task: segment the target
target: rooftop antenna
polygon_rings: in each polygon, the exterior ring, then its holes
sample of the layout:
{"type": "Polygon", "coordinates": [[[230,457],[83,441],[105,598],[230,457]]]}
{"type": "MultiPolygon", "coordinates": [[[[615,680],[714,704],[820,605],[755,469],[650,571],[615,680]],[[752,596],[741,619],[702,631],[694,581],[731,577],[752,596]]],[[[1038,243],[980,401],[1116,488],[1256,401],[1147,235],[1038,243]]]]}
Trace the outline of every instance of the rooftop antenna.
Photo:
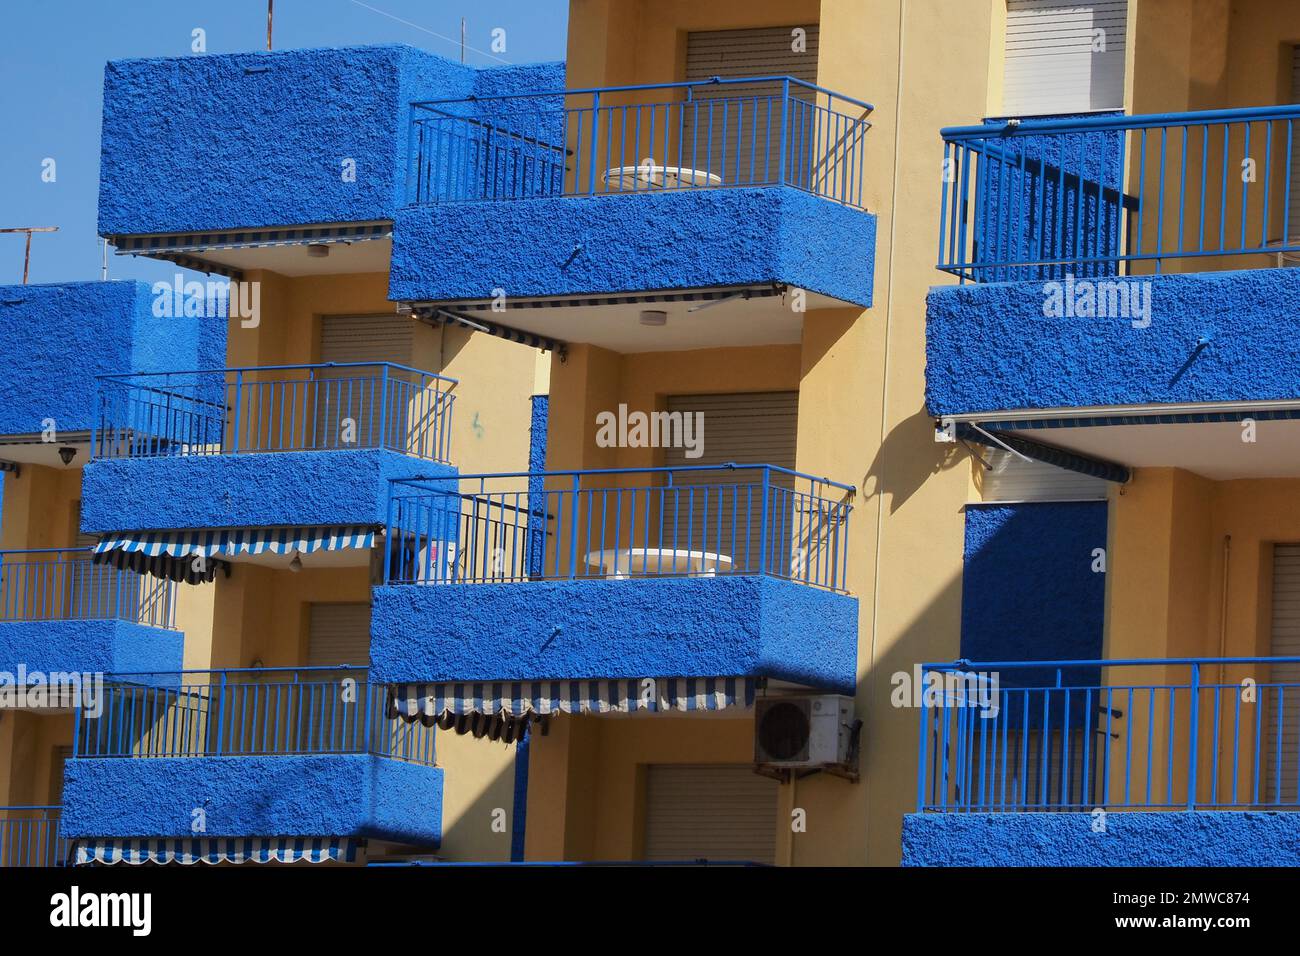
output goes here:
{"type": "Polygon", "coordinates": [[[26,238],[23,275],[22,284],[28,283],[32,234],[37,232],[44,233],[58,232],[59,226],[45,226],[43,227],[8,227],[0,228],[0,233],[10,234],[19,233],[26,233],[26,238]]]}
{"type": "Polygon", "coordinates": [[[272,33],[274,0],[268,0],[267,17],[267,51],[272,51],[272,33]]]}
{"type": "Polygon", "coordinates": [[[460,61],[463,65],[465,62],[466,36],[466,20],[463,16],[461,19],[460,54],[460,61]]]}

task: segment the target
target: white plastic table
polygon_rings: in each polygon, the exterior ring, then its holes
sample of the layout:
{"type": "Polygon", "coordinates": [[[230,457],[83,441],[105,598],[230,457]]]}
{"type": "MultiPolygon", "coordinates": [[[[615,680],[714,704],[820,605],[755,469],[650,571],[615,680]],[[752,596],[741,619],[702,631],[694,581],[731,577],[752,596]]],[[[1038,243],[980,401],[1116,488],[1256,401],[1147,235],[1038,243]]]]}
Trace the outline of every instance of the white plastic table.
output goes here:
{"type": "Polygon", "coordinates": [[[653,188],[666,188],[716,186],[723,184],[721,177],[706,171],[676,166],[661,166],[649,163],[633,166],[625,166],[608,169],[602,176],[604,184],[619,191],[635,191],[653,188]]]}
{"type": "Polygon", "coordinates": [[[600,567],[608,578],[616,580],[627,579],[634,572],[641,574],[678,574],[682,573],[705,576],[713,576],[720,570],[726,573],[733,563],[730,556],[706,551],[677,549],[632,548],[590,551],[585,557],[586,565],[600,567]]]}

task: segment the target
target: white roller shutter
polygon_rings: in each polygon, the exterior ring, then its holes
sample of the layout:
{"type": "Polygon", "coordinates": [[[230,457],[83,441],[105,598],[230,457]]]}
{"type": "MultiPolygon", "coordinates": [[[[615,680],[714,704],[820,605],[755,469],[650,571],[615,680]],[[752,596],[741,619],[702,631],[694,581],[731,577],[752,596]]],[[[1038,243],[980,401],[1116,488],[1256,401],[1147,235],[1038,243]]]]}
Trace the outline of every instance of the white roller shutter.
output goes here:
{"type": "Polygon", "coordinates": [[[1104,480],[1037,461],[1026,461],[1006,450],[981,447],[979,451],[981,457],[991,465],[991,470],[982,470],[981,498],[985,502],[1017,502],[1083,500],[1106,500],[1109,484],[1104,480]]]}
{"type": "Polygon", "coordinates": [[[369,638],[370,606],[364,603],[346,604],[312,603],[309,610],[308,666],[336,666],[345,665],[365,667],[369,664],[369,638]]]}
{"type": "Polygon", "coordinates": [[[749,765],[650,765],[647,769],[645,826],[645,859],[649,861],[741,861],[774,864],[778,807],[778,783],[773,779],[755,774],[749,765]]]}
{"type": "MultiPolygon", "coordinates": [[[[1269,669],[1269,684],[1289,684],[1283,695],[1281,788],[1275,784],[1277,770],[1278,692],[1270,686],[1260,697],[1266,712],[1265,732],[1268,736],[1261,747],[1270,757],[1266,765],[1267,785],[1263,788],[1270,802],[1294,803],[1297,796],[1297,773],[1300,768],[1300,687],[1300,663],[1272,664],[1269,669]]],[[[1300,545],[1275,545],[1274,550],[1271,649],[1272,656],[1300,656],[1300,545]]]]}
{"type": "Polygon", "coordinates": [[[1003,113],[1008,117],[1123,109],[1127,10],[1127,0],[1096,0],[1087,3],[1076,0],[1008,0],[1004,74],[1003,113]]]}
{"type": "MultiPolygon", "coordinates": [[[[782,86],[779,82],[696,88],[692,97],[703,102],[725,98],[732,100],[724,114],[719,103],[712,108],[712,127],[706,106],[686,115],[682,165],[711,171],[726,182],[776,182],[779,169],[780,95],[782,86]],[[758,98],[756,102],[734,103],[735,99],[758,98]],[[712,128],[712,146],[705,139],[712,128]],[[771,102],[770,118],[768,97],[779,97],[771,102]],[[752,155],[756,145],[760,155],[752,155]],[[765,144],[767,156],[760,153],[765,144]]],[[[703,81],[715,76],[730,78],[786,76],[816,84],[819,31],[817,24],[794,25],[737,30],[691,32],[687,34],[686,81],[703,81]],[[806,30],[806,47],[801,53],[794,50],[794,30],[806,30]]],[[[791,89],[791,96],[810,101],[812,92],[798,87],[791,89]]],[[[676,165],[676,157],[671,157],[670,165],[676,165]]]]}
{"type": "MultiPolygon", "coordinates": [[[[382,401],[382,386],[376,379],[380,373],[377,368],[346,368],[320,371],[318,378],[340,380],[322,386],[317,398],[316,447],[329,449],[347,444],[343,429],[345,418],[355,422],[355,446],[372,447],[381,444],[380,426],[382,401]]],[[[325,363],[393,363],[410,366],[413,350],[414,320],[404,315],[379,316],[326,316],[321,319],[320,362],[325,363]]],[[[400,435],[401,431],[393,425],[389,435],[400,435]]]]}

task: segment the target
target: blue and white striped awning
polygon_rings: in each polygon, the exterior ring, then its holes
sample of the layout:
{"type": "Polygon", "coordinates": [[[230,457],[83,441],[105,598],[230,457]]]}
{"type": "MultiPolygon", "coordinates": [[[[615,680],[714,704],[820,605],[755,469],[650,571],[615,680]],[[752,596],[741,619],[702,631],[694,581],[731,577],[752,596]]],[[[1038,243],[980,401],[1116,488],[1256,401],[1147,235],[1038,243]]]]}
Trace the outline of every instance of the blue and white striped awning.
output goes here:
{"type": "Polygon", "coordinates": [[[127,863],[131,865],[178,863],[184,865],[199,863],[287,863],[356,862],[359,841],[348,838],[330,837],[282,837],[278,838],[176,839],[102,839],[76,842],[74,861],[76,865],[127,863]]]}
{"type": "Polygon", "coordinates": [[[317,526],[301,527],[126,532],[105,537],[94,548],[95,560],[120,567],[192,583],[212,579],[217,563],[237,560],[242,556],[273,554],[288,556],[349,549],[368,550],[374,546],[376,528],[367,526],[317,526]],[[195,571],[192,560],[197,556],[212,560],[201,563],[203,571],[195,571]]]}
{"type": "Polygon", "coordinates": [[[736,707],[752,708],[755,696],[755,679],[742,677],[700,677],[597,680],[407,684],[397,688],[389,703],[390,716],[491,739],[518,740],[530,721],[544,721],[554,714],[598,714],[607,713],[716,711],[736,707]]]}
{"type": "Polygon", "coordinates": [[[393,229],[392,222],[369,223],[220,231],[147,235],[111,236],[109,240],[119,254],[152,254],[166,252],[198,252],[260,248],[289,245],[306,245],[344,243],[391,238],[393,229]]]}
{"type": "Polygon", "coordinates": [[[142,553],[150,557],[163,555],[178,557],[202,555],[207,557],[232,558],[242,555],[310,553],[345,549],[368,549],[373,546],[376,530],[371,526],[317,526],[301,527],[129,532],[104,538],[95,547],[96,554],[114,551],[142,553]]]}

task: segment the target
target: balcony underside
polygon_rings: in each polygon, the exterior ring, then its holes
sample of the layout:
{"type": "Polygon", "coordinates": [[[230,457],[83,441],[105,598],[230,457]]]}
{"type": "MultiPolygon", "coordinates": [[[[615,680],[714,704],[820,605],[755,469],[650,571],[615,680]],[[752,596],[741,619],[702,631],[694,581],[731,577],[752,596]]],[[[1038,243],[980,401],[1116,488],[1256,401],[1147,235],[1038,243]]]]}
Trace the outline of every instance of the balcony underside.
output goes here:
{"type": "Polygon", "coordinates": [[[903,864],[914,866],[1300,866],[1300,813],[1237,811],[1151,812],[1121,811],[1096,816],[1091,812],[973,813],[908,814],[903,821],[903,864]]]}
{"type": "Polygon", "coordinates": [[[388,683],[678,677],[764,677],[844,693],[853,693],[856,684],[857,598],[776,579],[738,575],[701,578],[554,581],[498,584],[397,585],[374,589],[372,620],[372,670],[377,681],[388,683]]]}
{"type": "Polygon", "coordinates": [[[12,621],[0,623],[0,671],[15,673],[21,665],[28,672],[120,673],[173,672],[182,668],[183,637],[182,632],[125,621],[88,619],[12,621]]]}
{"type": "Polygon", "coordinates": [[[451,474],[449,467],[383,449],[367,449],[94,460],[86,466],[83,482],[82,531],[91,535],[142,529],[250,528],[284,526],[383,525],[385,518],[388,478],[451,474]]]}
{"type": "MultiPolygon", "coordinates": [[[[447,304],[491,300],[503,291],[507,302],[561,296],[596,296],[782,285],[804,290],[815,299],[808,308],[834,305],[864,307],[871,305],[876,221],[873,215],[786,186],[667,191],[626,195],[450,202],[411,206],[400,211],[394,229],[390,298],[407,302],[447,304]],[[453,261],[442,253],[447,247],[459,250],[453,261]]],[[[532,309],[531,326],[568,341],[597,341],[562,326],[563,315],[532,309]]],[[[679,347],[737,344],[710,338],[679,347]]],[[[606,318],[593,310],[588,317],[592,327],[606,318]]],[[[699,313],[700,320],[715,318],[712,307],[699,313]]],[[[509,324],[506,317],[490,313],[487,318],[509,324]]]]}
{"type": "Polygon", "coordinates": [[[62,835],[67,839],[109,838],[274,837],[364,837],[435,848],[441,840],[442,769],[364,754],[274,755],[264,756],[155,758],[85,758],[69,761],[66,767],[62,835]],[[195,831],[195,809],[203,808],[203,831],[195,831]]]}

